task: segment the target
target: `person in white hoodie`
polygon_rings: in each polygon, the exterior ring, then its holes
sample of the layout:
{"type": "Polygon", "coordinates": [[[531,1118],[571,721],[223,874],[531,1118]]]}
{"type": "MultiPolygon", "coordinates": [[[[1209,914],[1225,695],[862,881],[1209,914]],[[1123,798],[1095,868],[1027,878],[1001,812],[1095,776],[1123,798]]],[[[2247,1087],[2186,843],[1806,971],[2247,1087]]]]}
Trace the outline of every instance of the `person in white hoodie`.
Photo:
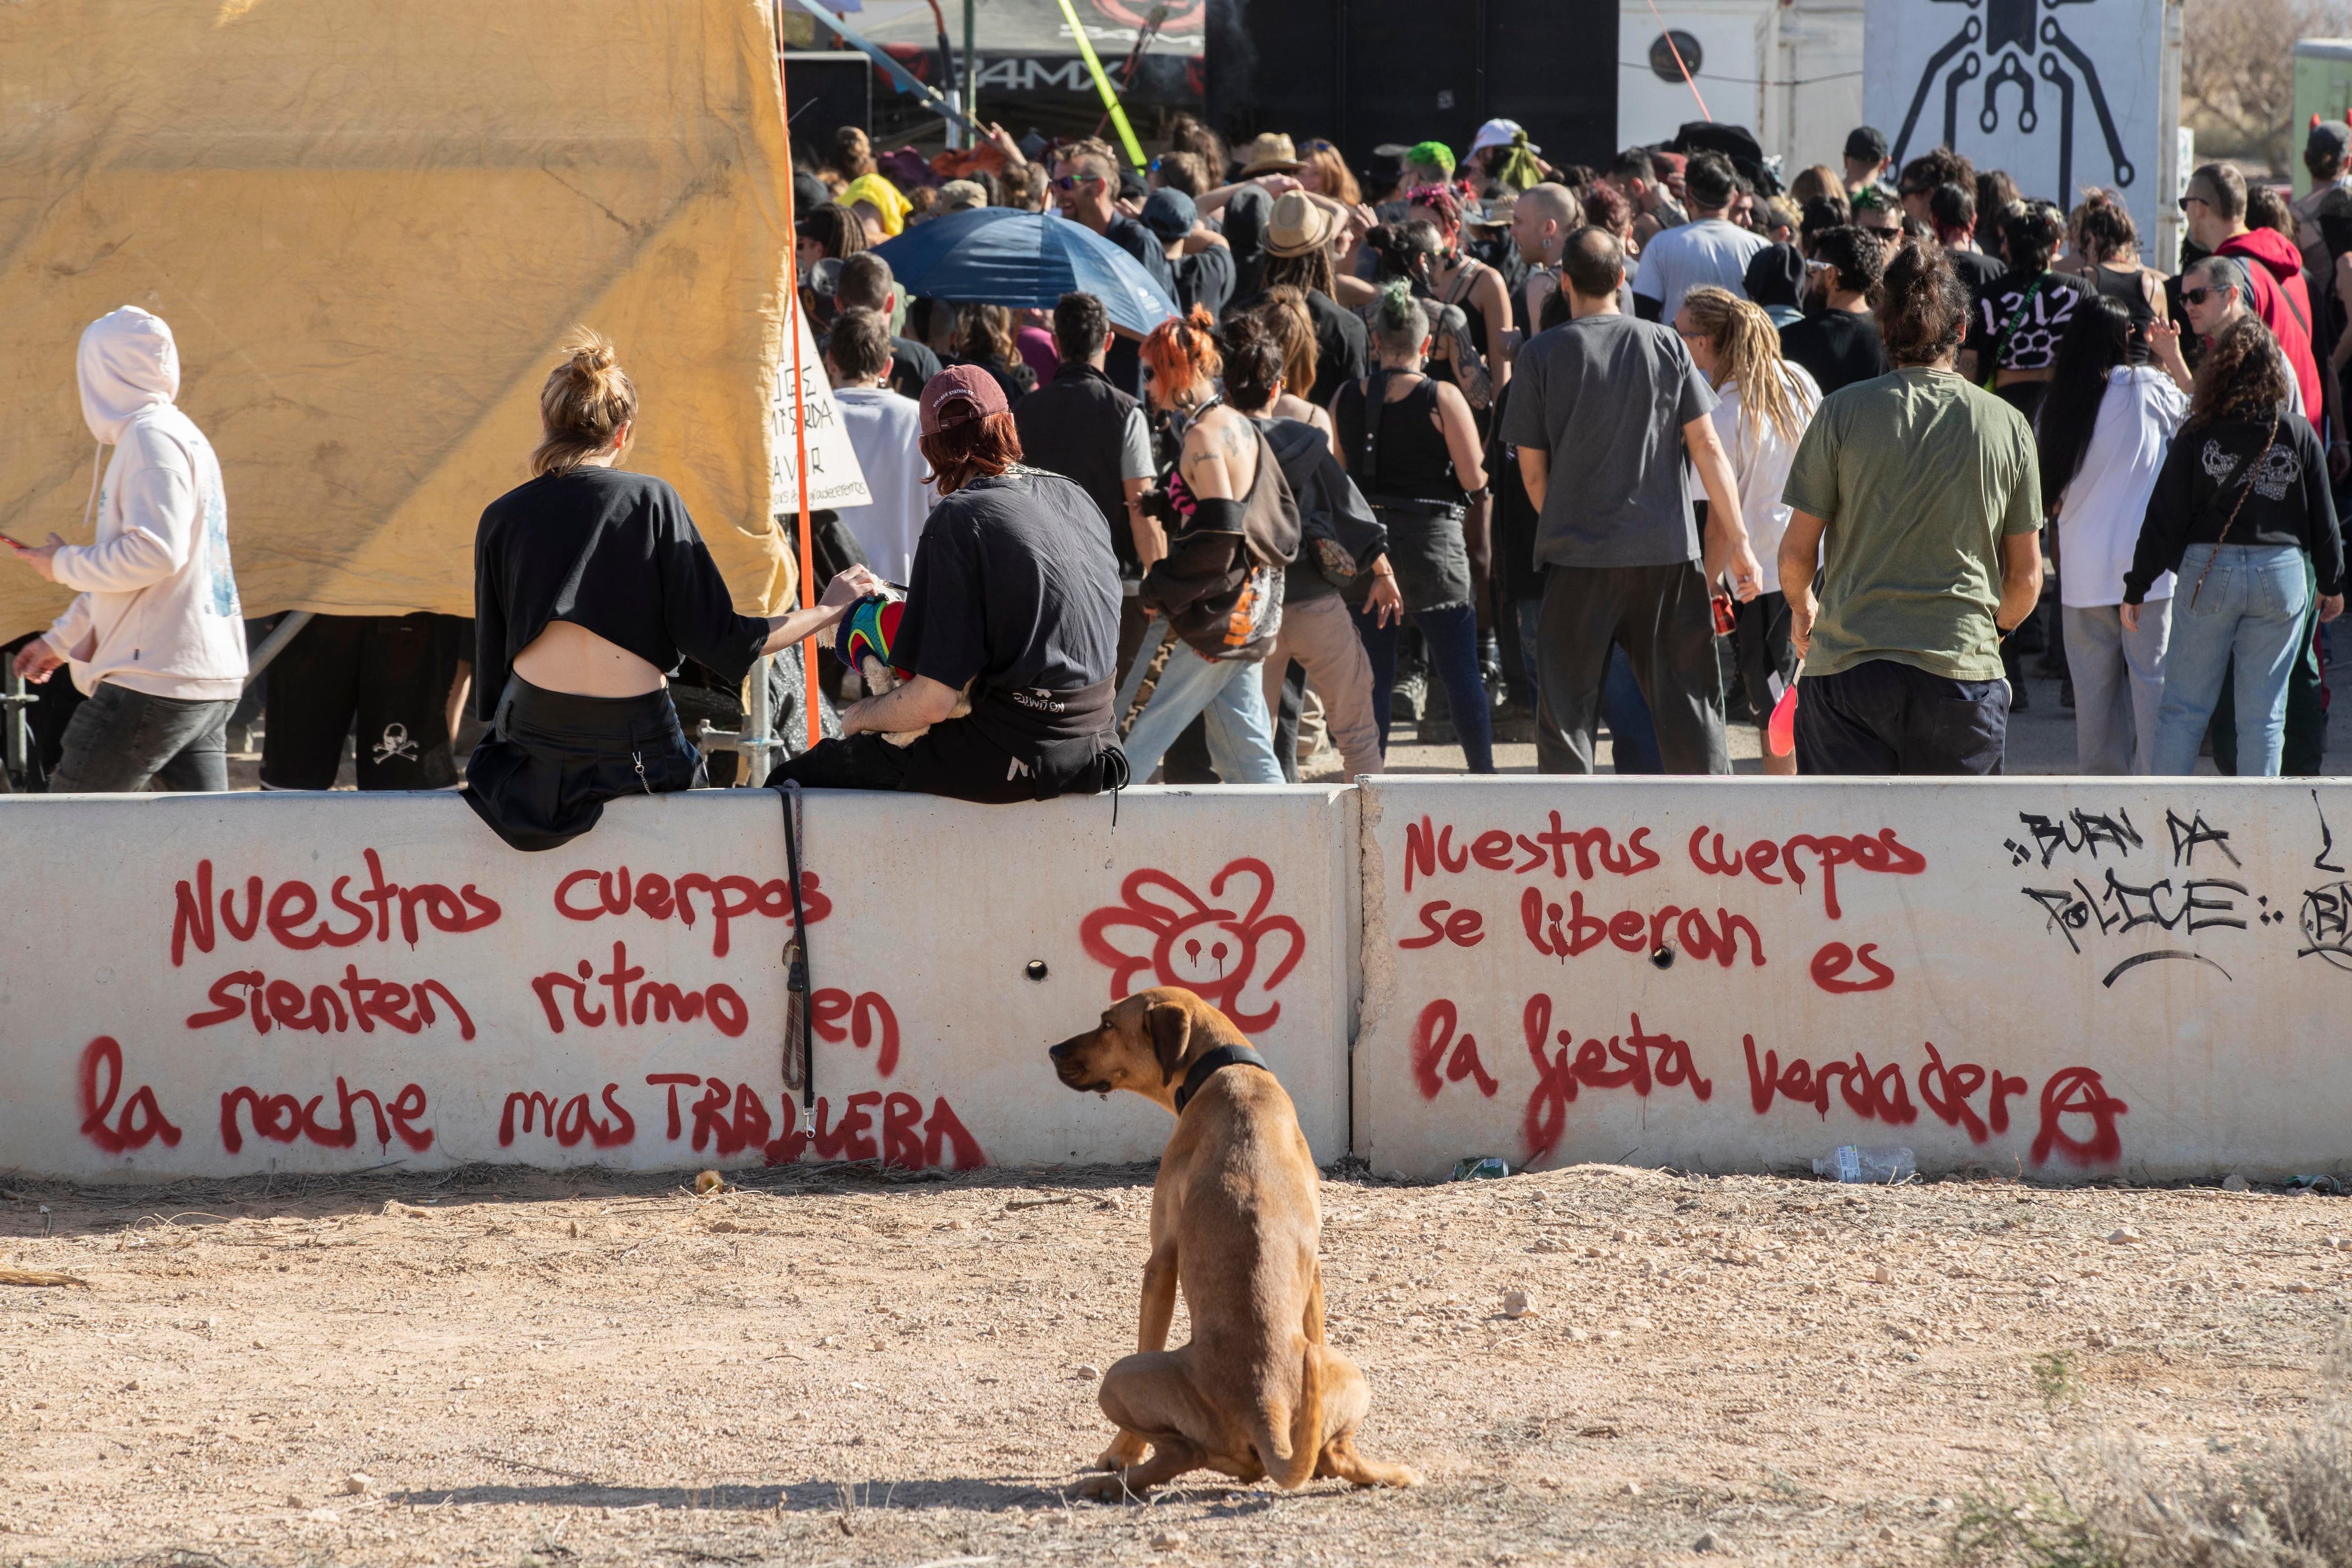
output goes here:
{"type": "Polygon", "coordinates": [[[62,664],[87,697],[68,724],[49,790],[58,794],[136,792],[154,782],[170,792],[226,791],[226,727],[247,671],[245,628],[231,562],[225,496],[218,460],[203,433],[173,403],[181,382],[177,350],[168,324],[148,311],[127,305],[90,323],[80,338],[78,368],[83,417],[98,444],[115,447],[96,499],[96,541],[88,546],[70,546],[53,531],[43,547],[9,543],[13,555],[43,577],[79,592],[48,631],[18,651],[16,670],[28,680],[44,681],[62,664]]]}

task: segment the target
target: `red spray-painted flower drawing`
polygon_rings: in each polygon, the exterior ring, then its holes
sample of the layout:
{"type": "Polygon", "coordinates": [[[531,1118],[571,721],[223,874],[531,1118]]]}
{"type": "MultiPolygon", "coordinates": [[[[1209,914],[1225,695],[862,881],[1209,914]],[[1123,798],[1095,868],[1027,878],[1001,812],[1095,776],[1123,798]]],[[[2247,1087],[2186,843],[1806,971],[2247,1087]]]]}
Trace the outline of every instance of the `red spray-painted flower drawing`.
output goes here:
{"type": "Polygon", "coordinates": [[[1097,909],[1083,919],[1079,935],[1088,956],[1112,970],[1109,994],[1114,1002],[1132,994],[1138,976],[1151,975],[1147,984],[1186,987],[1225,1013],[1238,1028],[1253,1031],[1270,1027],[1280,1016],[1280,1005],[1269,995],[1303,957],[1304,933],[1294,918],[1265,913],[1274,894],[1274,874],[1263,860],[1244,857],[1230,862],[1211,880],[1207,900],[1167,871],[1142,868],[1122,880],[1120,903],[1097,909]],[[1261,971],[1275,938],[1279,938],[1279,960],[1261,971]],[[1245,911],[1236,912],[1243,891],[1255,890],[1245,911]]]}

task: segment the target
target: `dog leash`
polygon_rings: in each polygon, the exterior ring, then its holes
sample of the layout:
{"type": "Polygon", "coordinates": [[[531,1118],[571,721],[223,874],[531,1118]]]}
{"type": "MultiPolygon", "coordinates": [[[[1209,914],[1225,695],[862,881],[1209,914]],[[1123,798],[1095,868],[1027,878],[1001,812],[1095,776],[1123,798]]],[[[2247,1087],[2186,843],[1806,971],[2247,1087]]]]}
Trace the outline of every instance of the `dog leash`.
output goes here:
{"type": "Polygon", "coordinates": [[[1252,1066],[1271,1073],[1271,1067],[1257,1051],[1248,1046],[1225,1046],[1213,1049],[1195,1060],[1174,1096],[1179,1116],[1213,1075],[1225,1067],[1235,1065],[1252,1066]]]}
{"type": "Polygon", "coordinates": [[[809,1011],[811,991],[803,897],[800,847],[802,792],[798,780],[786,780],[779,790],[785,832],[793,927],[782,956],[787,972],[788,999],[782,1068],[786,1089],[793,1087],[796,1066],[803,1109],[814,1109],[814,1049],[809,1011]],[[799,1047],[795,1063],[794,1042],[799,1047]]]}

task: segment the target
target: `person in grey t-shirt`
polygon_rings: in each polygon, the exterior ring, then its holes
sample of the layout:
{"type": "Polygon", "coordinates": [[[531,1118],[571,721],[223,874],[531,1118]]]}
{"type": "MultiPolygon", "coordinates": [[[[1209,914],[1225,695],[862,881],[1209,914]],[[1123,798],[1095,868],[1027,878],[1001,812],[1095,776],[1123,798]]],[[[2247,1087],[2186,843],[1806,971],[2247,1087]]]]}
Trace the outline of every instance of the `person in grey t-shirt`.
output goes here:
{"type": "Polygon", "coordinates": [[[1539,334],[1519,352],[1503,436],[1518,450],[1521,479],[1538,514],[1534,562],[1546,574],[1538,635],[1538,772],[1592,773],[1598,699],[1612,642],[1622,647],[1654,715],[1661,758],[1666,773],[1729,773],[1709,595],[1719,579],[1743,602],[1760,592],[1760,574],[1745,530],[1735,476],[1709,416],[1717,400],[1675,331],[1624,316],[1617,304],[1625,256],[1615,236],[1590,226],[1570,236],[1562,260],[1571,320],[1539,334]],[[1692,514],[1684,462],[1685,451],[1706,492],[1709,512],[1703,542],[1692,514]]]}

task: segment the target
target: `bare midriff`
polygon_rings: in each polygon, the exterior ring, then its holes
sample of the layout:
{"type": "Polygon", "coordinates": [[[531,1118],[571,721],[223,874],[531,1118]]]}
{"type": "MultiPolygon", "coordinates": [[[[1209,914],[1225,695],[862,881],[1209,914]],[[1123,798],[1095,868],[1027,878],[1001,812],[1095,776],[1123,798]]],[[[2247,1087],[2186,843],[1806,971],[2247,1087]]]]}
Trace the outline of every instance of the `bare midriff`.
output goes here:
{"type": "Polygon", "coordinates": [[[593,697],[619,698],[640,696],[665,688],[666,677],[648,661],[574,623],[553,619],[514,660],[513,672],[529,684],[548,691],[593,697]]]}

